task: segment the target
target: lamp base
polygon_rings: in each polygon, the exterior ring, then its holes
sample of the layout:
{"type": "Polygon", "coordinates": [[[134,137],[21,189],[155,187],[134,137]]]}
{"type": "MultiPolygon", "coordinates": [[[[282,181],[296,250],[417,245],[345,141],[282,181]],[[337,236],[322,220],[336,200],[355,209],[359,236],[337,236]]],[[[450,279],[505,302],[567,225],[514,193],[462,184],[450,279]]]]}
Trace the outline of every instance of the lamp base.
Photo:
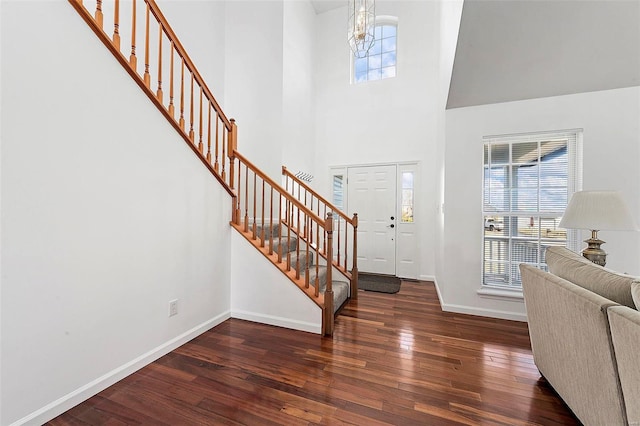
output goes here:
{"type": "Polygon", "coordinates": [[[599,247],[606,242],[597,238],[597,230],[592,230],[592,237],[584,241],[589,246],[582,251],[582,255],[587,259],[594,263],[604,267],[606,263],[606,252],[599,247]]]}

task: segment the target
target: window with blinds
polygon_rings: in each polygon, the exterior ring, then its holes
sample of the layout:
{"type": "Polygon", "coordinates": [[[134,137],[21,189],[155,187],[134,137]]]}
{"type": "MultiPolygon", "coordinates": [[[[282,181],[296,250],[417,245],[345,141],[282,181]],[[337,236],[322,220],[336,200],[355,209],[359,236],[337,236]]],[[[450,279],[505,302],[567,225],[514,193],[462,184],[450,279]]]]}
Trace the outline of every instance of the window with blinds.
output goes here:
{"type": "Polygon", "coordinates": [[[521,289],[519,263],[528,263],[546,271],[545,252],[548,246],[565,246],[577,250],[577,232],[563,229],[558,226],[570,196],[581,187],[581,158],[579,142],[581,131],[490,137],[484,137],[483,188],[483,286],[521,289]]]}
{"type": "Polygon", "coordinates": [[[335,206],[340,210],[344,211],[344,182],[343,175],[339,174],[334,174],[332,181],[332,201],[335,206]]]}

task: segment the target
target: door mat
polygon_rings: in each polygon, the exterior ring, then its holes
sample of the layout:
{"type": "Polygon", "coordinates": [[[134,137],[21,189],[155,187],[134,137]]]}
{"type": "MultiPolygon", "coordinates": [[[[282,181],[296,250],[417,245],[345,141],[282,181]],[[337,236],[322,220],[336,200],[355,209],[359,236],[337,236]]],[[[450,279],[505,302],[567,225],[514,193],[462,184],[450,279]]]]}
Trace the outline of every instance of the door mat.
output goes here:
{"type": "Polygon", "coordinates": [[[371,274],[367,273],[358,273],[358,288],[363,290],[393,294],[399,292],[401,285],[401,280],[395,276],[371,274]]]}

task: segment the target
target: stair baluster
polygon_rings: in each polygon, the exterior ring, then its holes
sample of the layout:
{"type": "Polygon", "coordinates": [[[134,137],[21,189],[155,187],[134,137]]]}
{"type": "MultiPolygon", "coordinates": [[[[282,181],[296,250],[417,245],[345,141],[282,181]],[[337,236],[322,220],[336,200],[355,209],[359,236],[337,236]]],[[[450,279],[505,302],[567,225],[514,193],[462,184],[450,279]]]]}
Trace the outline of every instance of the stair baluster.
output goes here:
{"type": "Polygon", "coordinates": [[[119,0],[115,0],[114,9],[114,26],[113,41],[114,45],[117,50],[120,50],[120,45],[119,22],[119,0]]]}
{"type": "MultiPolygon", "coordinates": [[[[169,98],[170,100],[168,108],[168,112],[173,120],[175,118],[174,95],[174,51],[175,49],[173,40],[171,41],[170,48],[170,91],[169,98]]],[[[206,160],[210,163],[210,157],[206,160]]],[[[210,124],[210,115],[209,117],[209,126],[210,124]]]]}
{"type": "Polygon", "coordinates": [[[203,92],[202,87],[200,88],[199,107],[199,130],[198,149],[201,154],[202,154],[204,153],[203,136],[203,92]]]}
{"type": "Polygon", "coordinates": [[[101,30],[103,27],[103,19],[102,4],[102,0],[97,0],[96,5],[95,16],[95,20],[101,30]]]}
{"type": "Polygon", "coordinates": [[[150,8],[149,3],[147,3],[146,11],[146,15],[145,45],[145,65],[144,78],[144,82],[147,88],[150,88],[149,60],[149,22],[150,8]]]}
{"type": "Polygon", "coordinates": [[[162,26],[160,25],[157,27],[159,28],[158,53],[158,75],[157,79],[158,83],[156,96],[161,104],[163,101],[162,78],[162,47],[163,33],[162,26]]]}
{"type": "Polygon", "coordinates": [[[318,194],[303,181],[290,172],[283,165],[282,173],[285,178],[285,187],[289,189],[289,194],[296,196],[298,200],[313,211],[315,198],[316,202],[316,215],[325,217],[328,213],[332,213],[337,223],[331,248],[335,251],[335,260],[328,255],[328,244],[326,231],[322,236],[323,240],[319,241],[320,236],[318,232],[318,248],[325,259],[330,260],[340,273],[349,279],[351,298],[357,299],[357,291],[357,214],[350,218],[334,205],[318,194]],[[351,250],[348,250],[350,238],[353,242],[351,250]],[[322,248],[319,247],[322,242],[322,248]]]}
{"type": "Polygon", "coordinates": [[[137,68],[136,45],[136,1],[134,0],[132,3],[132,22],[131,45],[131,50],[130,54],[129,63],[134,72],[137,73],[137,68]]]}
{"type": "Polygon", "coordinates": [[[192,71],[187,67],[191,74],[190,97],[190,110],[189,121],[190,123],[189,138],[192,144],[194,143],[194,134],[195,136],[194,129],[194,75],[192,71]]]}

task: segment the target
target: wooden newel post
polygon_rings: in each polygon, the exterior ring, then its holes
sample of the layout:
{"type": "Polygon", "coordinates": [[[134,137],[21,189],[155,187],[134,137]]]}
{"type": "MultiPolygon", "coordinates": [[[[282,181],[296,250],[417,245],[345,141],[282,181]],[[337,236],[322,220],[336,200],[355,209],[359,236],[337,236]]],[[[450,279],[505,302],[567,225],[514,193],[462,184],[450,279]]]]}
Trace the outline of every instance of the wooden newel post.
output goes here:
{"type": "Polygon", "coordinates": [[[354,235],[353,236],[353,252],[352,256],[353,262],[351,273],[352,276],[351,281],[351,298],[355,300],[358,298],[358,282],[357,251],[357,244],[358,218],[358,214],[354,213],[352,222],[354,235]]]}
{"type": "Polygon", "coordinates": [[[325,335],[331,336],[333,335],[334,321],[334,301],[332,287],[332,265],[333,253],[332,255],[333,247],[333,213],[328,211],[325,223],[325,231],[327,239],[326,253],[327,259],[327,265],[326,286],[324,296],[324,313],[325,335]]]}
{"type": "MultiPolygon", "coordinates": [[[[228,145],[227,154],[229,158],[229,185],[232,190],[235,190],[235,153],[237,150],[237,126],[234,118],[230,119],[231,127],[228,138],[228,145]]],[[[237,197],[237,202],[234,207],[233,218],[234,223],[239,224],[241,214],[240,205],[240,199],[241,198],[237,197]]]]}

